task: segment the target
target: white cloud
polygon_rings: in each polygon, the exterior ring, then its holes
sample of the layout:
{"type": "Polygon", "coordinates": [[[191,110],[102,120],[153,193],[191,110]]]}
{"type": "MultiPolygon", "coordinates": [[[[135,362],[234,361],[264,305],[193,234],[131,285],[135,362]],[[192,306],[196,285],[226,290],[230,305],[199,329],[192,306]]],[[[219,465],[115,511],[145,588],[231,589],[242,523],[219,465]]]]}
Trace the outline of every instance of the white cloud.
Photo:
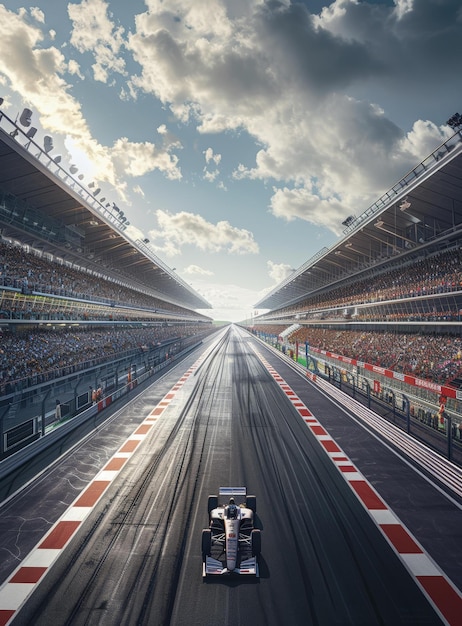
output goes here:
{"type": "Polygon", "coordinates": [[[183,270],[182,274],[189,275],[209,276],[213,276],[214,273],[199,266],[194,264],[191,264],[183,270]]]}
{"type": "Polygon", "coordinates": [[[142,231],[134,225],[130,223],[130,225],[125,229],[125,233],[132,241],[136,241],[144,239],[145,237],[142,231]]]}
{"type": "Polygon", "coordinates": [[[79,64],[74,60],[70,60],[68,63],[68,70],[71,75],[76,75],[82,80],[84,80],[84,77],[81,72],[79,64]]]}
{"type": "Polygon", "coordinates": [[[68,13],[73,25],[70,43],[81,53],[92,52],[96,62],[92,65],[95,81],[107,82],[110,73],[115,72],[126,75],[125,60],[118,55],[124,42],[123,37],[124,29],[120,27],[115,27],[109,18],[107,13],[109,5],[102,0],[84,0],[79,4],[68,4],[68,13]]]}
{"type": "Polygon", "coordinates": [[[268,270],[268,274],[274,283],[277,284],[281,282],[285,279],[292,273],[294,268],[287,264],[283,263],[278,264],[273,262],[270,259],[267,263],[268,270]]]}
{"type": "Polygon", "coordinates": [[[393,0],[395,1],[397,18],[400,19],[405,15],[413,10],[414,4],[414,0],[393,0]]]}
{"type": "Polygon", "coordinates": [[[208,170],[207,167],[210,163],[217,165],[219,165],[221,158],[221,154],[214,154],[213,148],[208,147],[203,153],[205,156],[206,165],[203,170],[204,174],[203,178],[207,181],[213,183],[220,174],[220,172],[217,168],[213,170],[208,170]]]}
{"type": "MultiPolygon", "coordinates": [[[[413,90],[425,74],[425,84],[439,80],[438,66],[444,46],[455,47],[454,15],[457,2],[451,0],[446,17],[431,31],[431,9],[436,0],[417,3],[401,0],[396,11],[391,6],[359,3],[354,0],[337,0],[315,18],[302,3],[241,3],[233,10],[230,3],[215,2],[213,13],[208,2],[173,1],[168,3],[148,2],[149,13],[137,16],[136,31],[129,36],[129,46],[143,71],[132,79],[133,88],[152,93],[171,109],[180,120],[195,120],[201,133],[245,129],[261,146],[253,164],[240,165],[233,174],[235,179],[273,180],[285,182],[284,205],[280,194],[272,200],[274,215],[310,220],[338,233],[337,223],[347,215],[365,209],[419,159],[436,146],[444,137],[444,131],[434,125],[431,138],[425,126],[416,124],[409,136],[388,117],[384,109],[355,95],[362,94],[364,84],[371,83],[379,93],[382,84],[393,84],[394,93],[401,84],[400,100],[404,106],[414,100],[413,90]],[[287,193],[292,184],[301,190],[287,193]],[[308,202],[306,208],[300,204],[304,195],[308,202]],[[418,41],[419,54],[411,48],[418,41]],[[446,34],[449,44],[442,43],[446,34]]],[[[454,59],[452,69],[446,66],[443,73],[449,77],[457,69],[454,59]]],[[[215,173],[207,173],[207,180],[215,180],[215,173]]],[[[209,162],[214,152],[205,152],[209,162]]]]}
{"type": "MultiPolygon", "coordinates": [[[[136,143],[122,137],[114,142],[113,146],[104,146],[94,139],[82,112],[80,103],[70,94],[70,86],[62,77],[67,72],[80,75],[78,64],[72,60],[67,64],[63,53],[54,47],[44,47],[44,36],[39,27],[28,24],[23,18],[26,14],[25,10],[15,13],[0,5],[0,74],[4,75],[6,84],[19,94],[26,105],[31,106],[39,117],[41,125],[47,132],[65,137],[68,145],[73,145],[79,153],[83,152],[93,165],[93,175],[97,180],[111,184],[117,191],[122,199],[126,200],[126,176],[139,177],[150,171],[159,170],[169,179],[178,180],[181,176],[177,157],[170,152],[179,145],[168,133],[161,134],[162,140],[160,148],[150,142],[136,143]]],[[[98,0],[94,3],[85,2],[81,5],[69,5],[71,12],[77,12],[81,30],[76,42],[83,49],[91,45],[92,37],[98,36],[106,40],[115,30],[100,19],[92,24],[95,30],[89,27],[87,37],[84,33],[85,11],[101,12],[108,7],[105,3],[98,0]]],[[[71,151],[70,160],[74,157],[71,151]]]]}
{"type": "Polygon", "coordinates": [[[164,149],[168,151],[174,149],[180,149],[183,147],[178,137],[170,131],[165,124],[161,124],[157,129],[158,134],[162,137],[162,144],[164,149]]]}
{"type": "Polygon", "coordinates": [[[434,150],[437,145],[450,137],[454,132],[448,127],[438,127],[432,122],[419,120],[414,123],[412,130],[398,143],[398,148],[407,154],[412,154],[416,161],[429,154],[434,150]]]}
{"type": "Polygon", "coordinates": [[[219,170],[207,171],[205,167],[204,170],[204,174],[203,178],[209,182],[214,182],[217,177],[218,177],[220,173],[219,170]]]}
{"type": "Polygon", "coordinates": [[[174,214],[161,210],[157,210],[156,214],[158,226],[155,230],[150,231],[149,236],[153,242],[160,242],[153,244],[159,252],[171,256],[181,253],[181,247],[191,245],[201,250],[214,253],[226,251],[232,254],[257,254],[259,250],[252,233],[247,230],[234,227],[227,221],[220,221],[216,225],[206,221],[201,215],[190,213],[184,211],[174,214]]]}
{"type": "Polygon", "coordinates": [[[212,161],[217,165],[220,163],[221,159],[221,154],[214,154],[214,153],[213,149],[209,147],[204,151],[205,159],[207,164],[211,161],[212,161]]]}
{"type": "Polygon", "coordinates": [[[324,226],[335,233],[339,235],[342,229],[341,222],[345,213],[345,208],[334,197],[323,201],[315,194],[305,187],[295,188],[289,188],[285,187],[280,189],[273,188],[274,193],[271,199],[271,211],[275,216],[291,221],[297,218],[310,222],[318,226],[324,226]]]}
{"type": "Polygon", "coordinates": [[[160,169],[170,180],[177,180],[181,178],[181,173],[178,167],[178,157],[162,150],[158,150],[155,145],[149,142],[137,143],[129,141],[125,136],[116,141],[112,149],[111,153],[114,163],[119,171],[123,171],[126,175],[134,177],[139,177],[155,169],[160,169]]]}
{"type": "Polygon", "coordinates": [[[36,21],[41,23],[45,23],[45,17],[43,11],[37,7],[31,7],[30,9],[31,15],[36,21]]]}

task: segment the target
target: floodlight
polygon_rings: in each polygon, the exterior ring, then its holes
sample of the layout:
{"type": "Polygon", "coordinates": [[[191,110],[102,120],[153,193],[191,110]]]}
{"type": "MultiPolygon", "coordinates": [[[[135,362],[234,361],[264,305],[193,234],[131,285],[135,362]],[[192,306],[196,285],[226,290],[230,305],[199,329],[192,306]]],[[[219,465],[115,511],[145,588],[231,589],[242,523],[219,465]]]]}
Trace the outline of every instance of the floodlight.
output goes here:
{"type": "Polygon", "coordinates": [[[447,120],[446,124],[448,124],[455,131],[458,127],[462,126],[462,115],[456,112],[456,113],[447,120]]]}
{"type": "Polygon", "coordinates": [[[342,220],[342,225],[346,226],[344,227],[348,227],[355,221],[356,217],[353,215],[349,215],[343,222],[342,220]]]}
{"type": "Polygon", "coordinates": [[[44,139],[44,149],[46,153],[49,153],[53,148],[53,142],[52,137],[48,136],[45,136],[44,139]]]}
{"type": "Polygon", "coordinates": [[[26,136],[29,140],[25,145],[24,143],[24,147],[28,149],[31,143],[32,138],[34,137],[37,131],[38,130],[34,127],[32,127],[27,131],[26,136]]]}
{"type": "Polygon", "coordinates": [[[24,126],[30,126],[31,122],[32,111],[30,109],[26,108],[25,108],[22,113],[19,119],[20,123],[24,126]]]}

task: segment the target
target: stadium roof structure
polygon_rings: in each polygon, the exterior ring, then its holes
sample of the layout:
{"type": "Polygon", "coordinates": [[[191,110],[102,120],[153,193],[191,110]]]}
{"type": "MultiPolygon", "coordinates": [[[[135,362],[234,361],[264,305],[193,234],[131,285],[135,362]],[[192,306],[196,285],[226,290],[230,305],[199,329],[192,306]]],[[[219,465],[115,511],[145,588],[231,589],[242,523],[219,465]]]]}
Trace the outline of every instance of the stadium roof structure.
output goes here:
{"type": "Polygon", "coordinates": [[[122,210],[114,203],[108,202],[95,183],[85,184],[76,167],[71,165],[68,171],[60,165],[61,158],[49,155],[53,148],[52,137],[44,136],[43,149],[34,139],[37,130],[32,127],[26,132],[20,125],[30,126],[30,117],[24,116],[25,109],[19,121],[13,121],[0,110],[0,225],[2,237],[16,240],[41,252],[50,254],[70,264],[109,278],[129,287],[136,287],[157,298],[189,309],[210,309],[211,305],[153,253],[147,240],[132,241],[124,232],[129,224],[122,210]]]}
{"type": "Polygon", "coordinates": [[[395,185],[358,217],[352,215],[342,222],[344,229],[342,238],[329,248],[323,248],[258,302],[255,307],[273,310],[294,305],[310,294],[367,269],[394,262],[398,263],[423,255],[426,250],[444,249],[453,246],[462,235],[462,131],[458,131],[395,185]]]}

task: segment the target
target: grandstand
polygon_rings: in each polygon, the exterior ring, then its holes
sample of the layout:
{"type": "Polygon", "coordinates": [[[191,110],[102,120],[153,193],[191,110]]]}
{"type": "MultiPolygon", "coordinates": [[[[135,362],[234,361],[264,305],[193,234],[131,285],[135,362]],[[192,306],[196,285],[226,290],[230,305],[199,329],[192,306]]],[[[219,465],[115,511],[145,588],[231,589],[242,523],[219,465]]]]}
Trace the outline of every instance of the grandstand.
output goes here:
{"type": "Polygon", "coordinates": [[[211,308],[207,302],[153,254],[147,239],[134,242],[125,235],[129,223],[123,211],[114,203],[99,195],[101,191],[93,180],[86,185],[76,167],[71,165],[68,170],[63,167],[59,156],[53,158],[51,137],[44,137],[44,149],[33,139],[16,123],[0,111],[0,220],[2,240],[17,243],[40,259],[54,261],[66,269],[76,270],[109,284],[127,288],[159,301],[167,313],[173,309],[183,309],[183,316],[204,321],[209,319],[186,309],[211,308]]]}
{"type": "Polygon", "coordinates": [[[13,121],[0,111],[0,252],[2,261],[0,279],[0,325],[10,331],[22,324],[38,326],[52,318],[74,322],[104,325],[117,323],[180,322],[210,323],[210,318],[196,313],[194,309],[209,309],[211,305],[152,253],[148,240],[131,241],[126,234],[128,223],[125,214],[116,204],[99,195],[101,191],[93,180],[86,185],[76,167],[71,165],[68,172],[61,164],[61,157],[52,155],[52,139],[45,136],[43,149],[35,140],[35,134],[21,128],[20,121],[13,121]]]}
{"type": "Polygon", "coordinates": [[[55,402],[60,405],[59,416],[75,414],[91,404],[95,389],[99,390],[99,398],[133,379],[134,372],[147,376],[163,363],[188,349],[214,330],[211,317],[198,313],[196,309],[210,309],[211,305],[154,254],[147,239],[134,241],[127,236],[128,221],[122,209],[105,197],[95,181],[86,182],[74,164],[64,168],[59,155],[53,155],[53,139],[46,135],[39,144],[35,128],[28,128],[31,117],[25,113],[14,121],[0,110],[0,433],[8,437],[10,427],[29,417],[27,429],[36,434],[55,416],[55,402]]]}
{"type": "Polygon", "coordinates": [[[447,427],[448,418],[460,439],[462,379],[462,134],[459,130],[358,217],[351,215],[343,223],[343,236],[331,247],[322,249],[255,305],[270,311],[253,319],[251,328],[256,334],[305,363],[310,370],[367,390],[371,394],[396,404],[399,410],[422,415],[430,421],[437,417],[438,426],[447,427]]]}

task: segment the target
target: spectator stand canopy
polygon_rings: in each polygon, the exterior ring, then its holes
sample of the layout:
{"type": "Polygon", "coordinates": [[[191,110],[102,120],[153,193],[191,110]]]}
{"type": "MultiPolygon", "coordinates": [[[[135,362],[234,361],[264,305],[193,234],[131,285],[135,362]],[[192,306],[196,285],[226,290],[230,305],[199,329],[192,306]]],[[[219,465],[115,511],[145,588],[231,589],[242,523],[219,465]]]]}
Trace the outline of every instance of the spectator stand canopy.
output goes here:
{"type": "Polygon", "coordinates": [[[86,185],[75,164],[66,169],[61,165],[61,156],[51,156],[53,142],[50,136],[43,137],[43,147],[35,140],[36,130],[33,126],[26,132],[21,126],[30,126],[32,112],[25,108],[19,119],[13,121],[0,110],[0,225],[2,237],[18,241],[44,254],[49,254],[73,266],[96,274],[174,305],[190,309],[210,309],[211,305],[153,253],[147,240],[132,241],[125,232],[129,223],[121,208],[104,198],[93,180],[86,185]]]}
{"type": "Polygon", "coordinates": [[[272,314],[281,308],[294,306],[308,296],[374,267],[378,269],[398,260],[406,263],[425,254],[452,247],[462,235],[462,132],[458,131],[405,176],[370,207],[357,217],[353,215],[344,220],[343,237],[330,248],[323,248],[270,292],[254,306],[258,308],[271,309],[269,313],[253,318],[255,322],[277,318],[272,314]]]}

